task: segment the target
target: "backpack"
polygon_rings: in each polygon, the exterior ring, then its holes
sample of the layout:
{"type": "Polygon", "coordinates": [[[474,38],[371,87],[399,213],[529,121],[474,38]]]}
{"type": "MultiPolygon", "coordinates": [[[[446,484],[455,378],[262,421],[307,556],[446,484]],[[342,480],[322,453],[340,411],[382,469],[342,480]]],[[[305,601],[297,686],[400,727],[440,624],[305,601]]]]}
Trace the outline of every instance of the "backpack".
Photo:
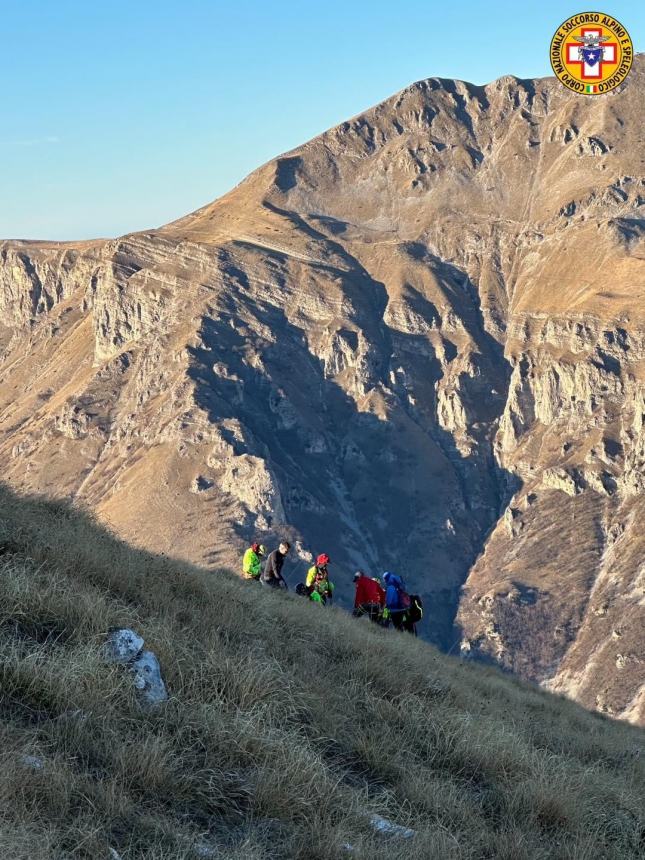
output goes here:
{"type": "Polygon", "coordinates": [[[409,603],[408,616],[409,620],[414,624],[418,623],[423,618],[423,604],[420,595],[409,595],[410,605],[409,603]]]}
{"type": "Polygon", "coordinates": [[[305,583],[300,582],[296,585],[295,589],[295,593],[300,596],[308,596],[309,592],[305,583]]]}
{"type": "Polygon", "coordinates": [[[397,588],[397,590],[401,607],[406,610],[409,610],[411,606],[411,596],[405,591],[401,588],[397,588]]]}

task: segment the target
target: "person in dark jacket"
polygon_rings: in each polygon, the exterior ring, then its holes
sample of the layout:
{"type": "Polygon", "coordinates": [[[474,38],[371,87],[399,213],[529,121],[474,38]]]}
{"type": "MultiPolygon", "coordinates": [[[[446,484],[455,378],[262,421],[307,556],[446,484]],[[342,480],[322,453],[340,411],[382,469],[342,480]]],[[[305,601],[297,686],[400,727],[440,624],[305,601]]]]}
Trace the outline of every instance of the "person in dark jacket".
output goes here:
{"type": "Polygon", "coordinates": [[[378,622],[381,618],[382,612],[385,605],[385,592],[376,579],[371,578],[361,571],[358,571],[354,576],[354,583],[356,588],[353,614],[357,617],[367,616],[372,622],[378,622]]]}
{"type": "Polygon", "coordinates": [[[288,589],[287,584],[282,575],[282,568],[286,557],[290,549],[290,544],[286,541],[282,541],[277,549],[271,552],[267,558],[265,566],[260,578],[261,584],[265,586],[288,589]]]}
{"type": "Polygon", "coordinates": [[[398,630],[406,630],[409,632],[414,632],[410,628],[407,617],[407,611],[409,607],[409,599],[402,578],[397,575],[387,571],[382,578],[386,586],[385,601],[387,613],[394,627],[398,630]]]}

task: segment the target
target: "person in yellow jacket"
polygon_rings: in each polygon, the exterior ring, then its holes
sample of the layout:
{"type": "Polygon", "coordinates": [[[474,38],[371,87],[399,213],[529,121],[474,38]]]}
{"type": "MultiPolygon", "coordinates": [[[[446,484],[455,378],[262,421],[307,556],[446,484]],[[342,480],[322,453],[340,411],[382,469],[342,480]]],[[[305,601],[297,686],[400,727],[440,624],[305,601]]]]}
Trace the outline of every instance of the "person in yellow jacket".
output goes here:
{"type": "Polygon", "coordinates": [[[242,571],[243,578],[252,580],[259,581],[261,572],[261,559],[265,554],[265,547],[255,541],[246,551],[243,558],[242,571]]]}
{"type": "Polygon", "coordinates": [[[322,554],[317,557],[316,562],[308,571],[305,582],[306,589],[311,600],[324,605],[328,603],[331,604],[333,600],[334,585],[329,579],[327,566],[330,562],[329,555],[322,554]]]}

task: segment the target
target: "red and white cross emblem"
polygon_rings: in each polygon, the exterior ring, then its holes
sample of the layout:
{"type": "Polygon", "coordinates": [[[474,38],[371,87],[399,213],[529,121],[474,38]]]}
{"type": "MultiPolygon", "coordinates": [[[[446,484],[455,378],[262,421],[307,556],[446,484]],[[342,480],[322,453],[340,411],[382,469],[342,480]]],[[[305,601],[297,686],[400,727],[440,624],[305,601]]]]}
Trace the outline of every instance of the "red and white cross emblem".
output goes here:
{"type": "MultiPolygon", "coordinates": [[[[603,78],[603,65],[617,63],[618,55],[618,46],[616,42],[606,42],[602,43],[602,51],[601,58],[593,66],[586,62],[582,58],[579,49],[583,46],[579,43],[575,42],[566,42],[566,55],[568,64],[578,64],[580,67],[580,75],[583,80],[598,80],[603,78]]],[[[603,27],[595,28],[582,28],[582,36],[599,36],[603,35],[603,27]]]]}

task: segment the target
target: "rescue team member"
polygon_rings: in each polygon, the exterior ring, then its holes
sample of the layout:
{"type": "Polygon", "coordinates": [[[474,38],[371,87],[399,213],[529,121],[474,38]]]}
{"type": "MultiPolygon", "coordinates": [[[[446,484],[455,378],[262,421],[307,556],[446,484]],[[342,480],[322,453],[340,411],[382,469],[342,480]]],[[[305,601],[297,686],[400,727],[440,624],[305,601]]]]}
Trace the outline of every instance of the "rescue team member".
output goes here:
{"type": "Polygon", "coordinates": [[[261,560],[264,556],[266,552],[265,547],[257,542],[253,542],[244,554],[242,568],[242,574],[243,578],[252,580],[259,581],[262,570],[261,560]]]}
{"type": "Polygon", "coordinates": [[[262,585],[275,588],[283,588],[288,590],[288,586],[281,573],[284,561],[290,549],[290,544],[285,540],[280,543],[278,548],[268,555],[260,580],[262,585]]]}
{"type": "Polygon", "coordinates": [[[408,616],[408,611],[410,608],[410,598],[406,591],[404,581],[397,575],[387,571],[383,576],[383,580],[386,586],[385,604],[388,617],[394,627],[398,630],[406,630],[409,632],[414,632],[414,627],[410,622],[408,616]]]}
{"type": "Polygon", "coordinates": [[[355,589],[356,587],[353,616],[358,617],[367,616],[371,621],[376,622],[380,621],[385,604],[385,591],[377,580],[368,576],[363,571],[358,571],[354,576],[355,589]]]}
{"type": "Polygon", "coordinates": [[[328,567],[330,560],[328,555],[324,553],[319,555],[316,560],[316,564],[308,569],[305,584],[306,592],[312,601],[325,605],[332,603],[334,587],[333,583],[329,580],[328,567]]]}

